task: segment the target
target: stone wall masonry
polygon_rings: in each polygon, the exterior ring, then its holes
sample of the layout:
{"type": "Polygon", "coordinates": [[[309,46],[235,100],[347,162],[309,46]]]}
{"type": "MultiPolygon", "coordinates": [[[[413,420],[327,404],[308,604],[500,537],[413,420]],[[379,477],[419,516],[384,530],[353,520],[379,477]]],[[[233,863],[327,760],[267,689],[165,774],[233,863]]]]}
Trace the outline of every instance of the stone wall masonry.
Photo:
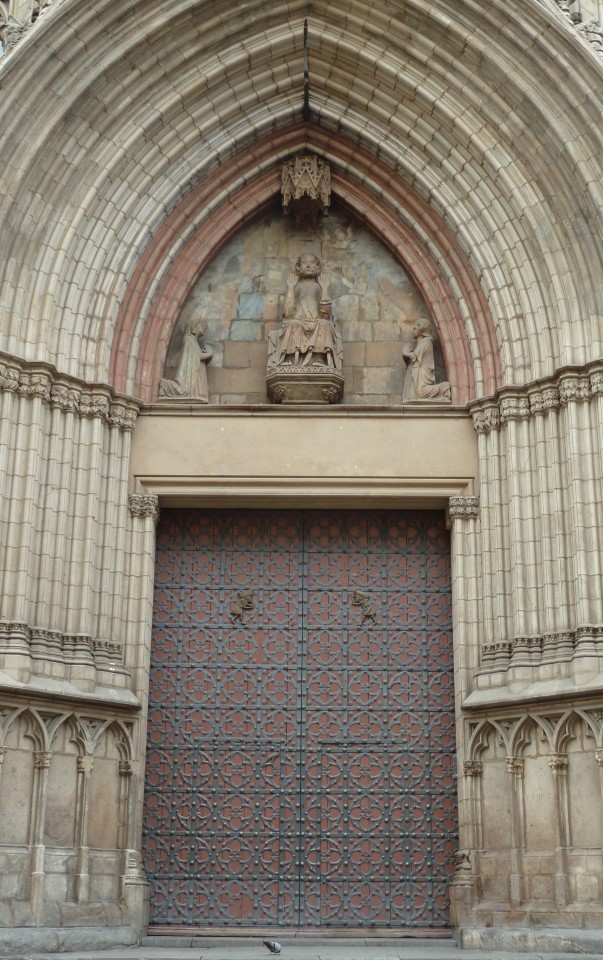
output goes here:
{"type": "Polygon", "coordinates": [[[125,700],[131,700],[129,667],[125,656],[127,592],[124,588],[128,531],[132,524],[127,502],[131,436],[139,405],[101,385],[88,385],[60,375],[50,365],[24,363],[0,354],[0,470],[5,478],[0,508],[3,553],[0,610],[0,685],[27,684],[56,693],[92,695],[103,687],[121,691],[125,700]]]}
{"type": "Polygon", "coordinates": [[[139,925],[143,915],[144,881],[140,866],[140,850],[129,846],[133,837],[129,824],[140,766],[134,759],[137,721],[120,718],[110,711],[66,710],[46,705],[23,707],[7,698],[0,703],[0,822],[9,829],[3,829],[0,845],[2,880],[0,888],[0,951],[6,942],[17,942],[19,933],[12,928],[71,926],[95,927],[139,925]],[[15,814],[23,810],[23,832],[15,832],[15,814]]]}
{"type": "Polygon", "coordinates": [[[461,767],[461,792],[465,792],[472,815],[466,819],[462,868],[453,885],[453,910],[465,933],[471,929],[507,924],[519,927],[553,922],[561,928],[599,927],[603,922],[601,898],[603,798],[603,753],[601,746],[603,731],[603,713],[600,700],[582,706],[523,708],[466,719],[464,733],[467,757],[461,767]]]}
{"type": "MultiPolygon", "coordinates": [[[[481,600],[473,609],[480,622],[480,662],[475,674],[475,690],[493,698],[499,690],[515,696],[545,695],[601,687],[603,666],[603,594],[600,513],[603,491],[600,467],[600,438],[603,425],[603,363],[597,362],[584,367],[562,369],[552,378],[534,383],[522,389],[503,389],[493,398],[470,405],[479,444],[480,478],[480,553],[482,560],[481,600]]],[[[474,692],[468,702],[475,705],[480,697],[474,692]]]]}

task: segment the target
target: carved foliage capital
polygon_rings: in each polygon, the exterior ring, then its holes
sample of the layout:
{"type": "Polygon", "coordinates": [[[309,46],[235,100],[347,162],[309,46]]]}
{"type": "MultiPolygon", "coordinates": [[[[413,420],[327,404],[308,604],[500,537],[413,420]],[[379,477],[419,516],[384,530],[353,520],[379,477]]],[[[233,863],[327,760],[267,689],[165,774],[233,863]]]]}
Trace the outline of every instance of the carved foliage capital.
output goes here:
{"type": "Polygon", "coordinates": [[[597,396],[603,394],[603,371],[596,371],[590,374],[590,382],[591,392],[593,396],[597,396]]]}
{"type": "Polygon", "coordinates": [[[551,386],[534,392],[529,395],[530,410],[533,415],[544,414],[550,410],[560,408],[559,389],[555,386],[551,386]]]}
{"type": "Polygon", "coordinates": [[[478,434],[486,434],[513,420],[520,420],[547,413],[566,406],[570,403],[590,401],[594,397],[603,394],[603,367],[600,359],[581,368],[573,367],[563,367],[550,377],[528,383],[523,386],[509,386],[499,388],[493,396],[477,400],[469,405],[474,427],[478,434]]]}
{"type": "Polygon", "coordinates": [[[464,519],[464,520],[477,518],[479,514],[479,497],[475,496],[458,496],[449,498],[449,515],[452,520],[464,519]]]}
{"type": "Polygon", "coordinates": [[[143,518],[150,517],[156,522],[158,521],[160,512],[158,496],[153,494],[131,494],[129,497],[129,506],[130,512],[133,517],[143,518]]]}
{"type": "Polygon", "coordinates": [[[498,406],[488,406],[488,407],[476,410],[472,414],[473,423],[475,431],[479,434],[485,434],[489,433],[493,430],[498,430],[500,426],[500,414],[498,406]]]}
{"type": "Polygon", "coordinates": [[[472,777],[480,777],[483,773],[483,765],[482,761],[476,760],[465,760],[463,767],[464,775],[472,777]]]}
{"type": "Polygon", "coordinates": [[[38,397],[45,401],[50,401],[52,381],[50,376],[45,373],[31,373],[24,370],[21,374],[17,391],[19,395],[27,397],[38,397]]]}
{"type": "Polygon", "coordinates": [[[20,373],[18,369],[2,364],[0,366],[0,391],[16,392],[18,390],[20,378],[20,373]]]}
{"type": "Polygon", "coordinates": [[[580,376],[576,375],[562,380],[559,385],[559,397],[561,406],[565,406],[570,402],[579,402],[591,399],[591,388],[590,379],[586,376],[580,376]]]}
{"type": "Polygon", "coordinates": [[[59,373],[50,365],[38,363],[30,363],[4,355],[5,359],[0,359],[0,392],[11,392],[21,397],[38,398],[55,409],[85,417],[98,418],[125,431],[131,431],[135,425],[139,408],[139,402],[114,394],[111,387],[100,385],[88,386],[83,382],[59,373]]]}
{"type": "Polygon", "coordinates": [[[49,768],[52,755],[51,752],[43,751],[34,751],[33,755],[34,765],[34,769],[45,769],[49,768]]]}
{"type": "Polygon", "coordinates": [[[548,763],[553,772],[558,774],[567,772],[568,764],[568,756],[561,754],[556,754],[548,757],[548,763]]]}
{"type": "Polygon", "coordinates": [[[524,773],[524,759],[520,757],[510,757],[506,757],[506,764],[508,772],[512,775],[518,777],[522,777],[524,773]]]}
{"type": "Polygon", "coordinates": [[[78,756],[77,761],[77,772],[87,776],[91,774],[94,764],[94,757],[86,755],[84,756],[78,756]]]}
{"type": "Polygon", "coordinates": [[[527,419],[530,415],[530,405],[529,398],[524,395],[509,395],[501,397],[500,406],[500,413],[501,423],[505,423],[511,420],[527,419]]]}

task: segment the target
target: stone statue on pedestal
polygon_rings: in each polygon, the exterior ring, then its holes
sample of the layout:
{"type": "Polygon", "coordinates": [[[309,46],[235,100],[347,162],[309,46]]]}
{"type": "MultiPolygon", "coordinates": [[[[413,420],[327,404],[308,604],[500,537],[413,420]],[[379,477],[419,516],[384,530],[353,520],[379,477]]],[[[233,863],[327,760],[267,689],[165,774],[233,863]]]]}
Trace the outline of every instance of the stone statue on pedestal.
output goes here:
{"type": "Polygon", "coordinates": [[[276,402],[301,403],[331,403],[340,401],[343,389],[343,356],[342,341],[331,312],[330,286],[328,277],[321,273],[321,262],[315,255],[307,253],[299,257],[295,266],[295,273],[289,274],[281,327],[269,335],[267,387],[270,398],[276,402]]]}
{"type": "Polygon", "coordinates": [[[448,382],[435,383],[435,368],[433,342],[430,322],[426,319],[418,319],[412,328],[413,344],[403,347],[403,357],[407,367],[403,397],[403,401],[422,400],[451,400],[451,388],[448,382]]]}
{"type": "Polygon", "coordinates": [[[185,327],[182,348],[175,380],[161,378],[159,386],[159,398],[189,399],[207,403],[208,397],[207,366],[213,355],[211,347],[201,343],[200,339],[204,333],[202,325],[199,321],[190,320],[185,327]]]}

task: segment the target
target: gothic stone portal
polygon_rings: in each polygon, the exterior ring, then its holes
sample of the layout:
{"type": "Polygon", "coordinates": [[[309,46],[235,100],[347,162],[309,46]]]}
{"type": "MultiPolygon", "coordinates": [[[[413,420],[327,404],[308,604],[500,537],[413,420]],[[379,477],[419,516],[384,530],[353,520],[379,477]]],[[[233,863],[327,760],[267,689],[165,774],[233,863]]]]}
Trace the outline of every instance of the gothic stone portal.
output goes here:
{"type": "Polygon", "coordinates": [[[152,885],[151,925],[171,929],[198,926],[293,926],[446,928],[456,822],[449,544],[442,515],[433,512],[225,511],[168,510],[163,513],[158,530],[144,842],[146,866],[152,885]]]}

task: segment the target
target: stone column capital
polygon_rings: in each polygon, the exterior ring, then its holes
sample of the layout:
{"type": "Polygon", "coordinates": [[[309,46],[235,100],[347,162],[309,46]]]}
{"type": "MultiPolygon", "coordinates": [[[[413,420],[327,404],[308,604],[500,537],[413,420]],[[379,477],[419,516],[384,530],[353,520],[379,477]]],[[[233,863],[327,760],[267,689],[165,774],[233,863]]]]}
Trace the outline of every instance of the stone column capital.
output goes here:
{"type": "Polygon", "coordinates": [[[45,769],[49,768],[52,755],[52,753],[47,751],[34,751],[33,755],[34,765],[34,769],[45,769]]]}
{"type": "Polygon", "coordinates": [[[449,498],[449,514],[452,521],[461,519],[465,520],[478,518],[479,512],[479,497],[475,496],[455,496],[449,498]]]}
{"type": "Polygon", "coordinates": [[[553,772],[557,774],[566,773],[568,766],[568,756],[560,754],[556,754],[548,757],[548,763],[553,772]]]}
{"type": "Polygon", "coordinates": [[[465,760],[463,767],[464,775],[467,776],[477,777],[483,775],[483,765],[482,761],[478,760],[465,760]]]}
{"type": "Polygon", "coordinates": [[[158,495],[153,494],[131,494],[129,497],[129,509],[132,516],[142,518],[151,517],[156,522],[158,521],[160,512],[158,495]]]}
{"type": "Polygon", "coordinates": [[[86,755],[82,755],[77,757],[77,771],[87,776],[91,774],[94,764],[94,757],[86,755]]]}
{"type": "Polygon", "coordinates": [[[516,777],[522,777],[524,773],[524,759],[520,757],[515,757],[507,756],[506,761],[507,769],[510,774],[516,777]]]}

